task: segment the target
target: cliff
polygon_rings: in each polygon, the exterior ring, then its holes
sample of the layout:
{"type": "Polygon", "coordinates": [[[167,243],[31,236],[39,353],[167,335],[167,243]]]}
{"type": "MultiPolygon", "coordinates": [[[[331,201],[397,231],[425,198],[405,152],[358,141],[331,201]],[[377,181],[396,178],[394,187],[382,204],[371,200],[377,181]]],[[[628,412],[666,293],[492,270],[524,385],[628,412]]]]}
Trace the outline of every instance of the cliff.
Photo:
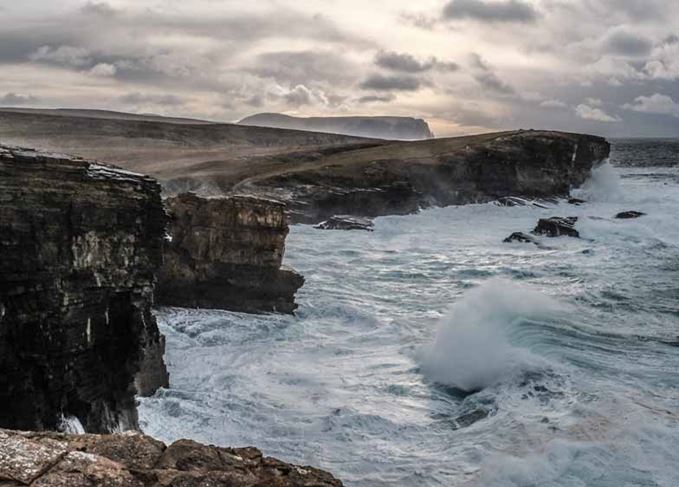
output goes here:
{"type": "Polygon", "coordinates": [[[291,269],[281,268],[288,228],[283,205],[272,201],[250,197],[202,198],[189,193],[166,199],[165,204],[170,216],[167,239],[164,245],[163,264],[158,276],[156,299],[158,304],[172,306],[216,308],[247,312],[277,312],[292,313],[297,307],[294,301],[295,292],[305,283],[303,277],[291,269]]]}
{"type": "Polygon", "coordinates": [[[223,448],[204,445],[188,440],[181,440],[169,446],[139,433],[130,433],[119,435],[67,435],[51,433],[35,433],[0,430],[0,485],[11,487],[28,486],[53,487],[76,486],[137,487],[177,486],[188,487],[341,487],[342,483],[326,472],[310,467],[301,467],[263,456],[256,448],[223,448]]]}
{"type": "Polygon", "coordinates": [[[237,191],[264,195],[287,203],[293,222],[317,223],[338,214],[373,217],[382,215],[410,213],[424,207],[486,202],[509,196],[520,196],[533,198],[567,196],[571,188],[582,184],[590,174],[592,167],[606,159],[610,151],[610,144],[603,138],[587,135],[540,131],[517,131],[504,133],[385,145],[317,155],[302,164],[246,179],[234,186],[237,191]]]}
{"type": "Polygon", "coordinates": [[[434,135],[425,120],[409,117],[371,116],[336,117],[294,117],[282,114],[272,113],[262,113],[242,119],[238,124],[243,125],[330,133],[369,138],[395,140],[417,140],[434,138],[434,135]]]}
{"type": "Polygon", "coordinates": [[[159,184],[150,178],[66,156],[0,146],[0,325],[0,427],[31,429],[56,429],[62,417],[77,417],[89,432],[105,432],[138,427],[134,392],[150,392],[167,383],[167,373],[162,359],[164,344],[151,311],[154,273],[159,265],[166,218],[162,207],[159,184]]]}

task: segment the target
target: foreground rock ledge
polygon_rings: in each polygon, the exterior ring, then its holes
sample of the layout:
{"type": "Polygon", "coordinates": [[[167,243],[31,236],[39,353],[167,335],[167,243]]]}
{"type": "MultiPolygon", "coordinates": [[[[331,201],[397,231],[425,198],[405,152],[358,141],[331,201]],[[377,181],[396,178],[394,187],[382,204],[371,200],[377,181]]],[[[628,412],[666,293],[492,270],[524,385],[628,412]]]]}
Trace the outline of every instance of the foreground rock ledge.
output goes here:
{"type": "Polygon", "coordinates": [[[166,219],[157,182],[150,178],[68,156],[0,146],[0,427],[37,430],[58,428],[61,417],[77,417],[88,432],[105,432],[138,427],[134,392],[149,392],[168,382],[163,357],[164,344],[151,311],[154,273],[159,265],[166,219]],[[146,373],[138,373],[143,366],[146,373]]]}
{"type": "Polygon", "coordinates": [[[132,432],[119,435],[66,435],[54,433],[37,433],[0,430],[0,486],[15,487],[27,485],[43,487],[87,486],[126,487],[166,486],[201,487],[341,487],[342,483],[326,472],[310,467],[301,467],[263,456],[256,448],[223,448],[204,445],[188,440],[181,440],[169,446],[142,434],[132,432]]]}
{"type": "Polygon", "coordinates": [[[242,196],[203,198],[190,192],[164,200],[170,219],[163,255],[163,265],[158,276],[155,299],[159,305],[187,307],[214,308],[254,313],[263,312],[291,313],[296,309],[295,294],[304,282],[304,278],[293,270],[282,266],[286,238],[289,232],[283,204],[261,198],[242,196]]]}

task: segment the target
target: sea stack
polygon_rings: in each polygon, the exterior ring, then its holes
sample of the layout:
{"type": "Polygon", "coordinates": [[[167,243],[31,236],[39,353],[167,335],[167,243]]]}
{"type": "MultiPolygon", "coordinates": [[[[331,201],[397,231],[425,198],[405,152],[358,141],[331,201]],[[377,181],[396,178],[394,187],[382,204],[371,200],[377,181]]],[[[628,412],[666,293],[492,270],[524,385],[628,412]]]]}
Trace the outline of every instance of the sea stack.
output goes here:
{"type": "Polygon", "coordinates": [[[286,238],[289,231],[283,204],[261,198],[242,196],[203,198],[190,192],[166,200],[165,204],[170,217],[167,236],[164,244],[163,261],[156,291],[157,301],[160,305],[220,309],[254,313],[265,312],[291,313],[296,309],[295,294],[304,282],[304,278],[293,270],[282,266],[286,238]]]}

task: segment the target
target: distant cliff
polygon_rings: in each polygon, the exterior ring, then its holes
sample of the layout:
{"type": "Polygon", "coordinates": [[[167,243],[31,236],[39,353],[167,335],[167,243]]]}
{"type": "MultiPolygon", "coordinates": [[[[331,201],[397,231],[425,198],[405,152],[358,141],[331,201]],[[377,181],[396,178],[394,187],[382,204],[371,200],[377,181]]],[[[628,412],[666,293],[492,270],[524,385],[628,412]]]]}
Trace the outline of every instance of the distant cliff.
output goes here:
{"type": "Polygon", "coordinates": [[[248,117],[240,121],[239,125],[255,126],[339,134],[361,137],[392,140],[417,140],[433,138],[434,136],[425,120],[408,117],[390,117],[386,116],[368,117],[315,117],[305,118],[273,113],[263,113],[248,117]]]}

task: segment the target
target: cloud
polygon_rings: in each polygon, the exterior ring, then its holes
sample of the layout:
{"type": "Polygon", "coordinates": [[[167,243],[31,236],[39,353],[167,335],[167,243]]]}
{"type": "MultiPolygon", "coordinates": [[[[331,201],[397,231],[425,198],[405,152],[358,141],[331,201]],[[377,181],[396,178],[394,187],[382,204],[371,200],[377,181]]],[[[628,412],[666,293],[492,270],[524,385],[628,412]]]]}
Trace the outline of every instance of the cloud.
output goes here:
{"type": "Polygon", "coordinates": [[[416,77],[408,75],[392,75],[386,76],[377,74],[373,74],[361,83],[360,88],[379,91],[418,91],[423,83],[416,77]]]}
{"type": "Polygon", "coordinates": [[[5,96],[0,96],[0,105],[7,106],[21,106],[26,105],[33,104],[39,101],[37,98],[31,95],[11,92],[4,95],[5,96]]]}
{"type": "Polygon", "coordinates": [[[116,66],[111,64],[105,63],[99,63],[92,67],[88,72],[88,74],[98,77],[110,77],[115,76],[117,70],[116,66]]]}
{"type": "Polygon", "coordinates": [[[46,45],[41,47],[30,56],[30,60],[36,62],[42,62],[62,66],[67,66],[80,68],[90,64],[90,53],[86,48],[75,46],[64,45],[56,47],[46,45]]]}
{"type": "Polygon", "coordinates": [[[473,77],[481,86],[495,93],[503,95],[514,95],[515,91],[513,87],[501,79],[483,59],[480,55],[473,53],[470,56],[471,65],[474,71],[473,77]]]}
{"type": "Polygon", "coordinates": [[[567,108],[568,106],[567,104],[562,101],[555,99],[551,99],[549,100],[541,101],[540,106],[546,108],[567,108]]]}
{"type": "Polygon", "coordinates": [[[526,23],[535,22],[539,16],[538,11],[529,3],[519,0],[497,0],[493,1],[475,0],[453,0],[445,5],[443,12],[443,19],[450,20],[470,19],[485,22],[522,22],[526,23]]]}
{"type": "Polygon", "coordinates": [[[186,102],[185,98],[170,94],[164,95],[139,93],[139,92],[124,94],[119,99],[120,102],[126,105],[132,105],[136,106],[151,105],[176,106],[184,105],[186,102]]]}
{"type": "Polygon", "coordinates": [[[588,120],[603,122],[619,122],[622,120],[618,117],[612,116],[605,112],[600,108],[593,107],[585,104],[579,104],[575,109],[577,116],[583,119],[588,120]]]}
{"type": "Polygon", "coordinates": [[[451,62],[443,62],[434,57],[432,57],[425,61],[419,60],[412,55],[407,53],[401,53],[390,51],[379,51],[375,58],[375,64],[380,67],[391,71],[409,73],[419,73],[429,71],[435,69],[443,71],[455,71],[460,69],[458,64],[451,62]]]}
{"type": "Polygon", "coordinates": [[[604,47],[607,52],[623,56],[638,57],[647,55],[651,50],[653,43],[646,38],[637,34],[621,29],[614,29],[604,40],[604,47]]]}
{"type": "Polygon", "coordinates": [[[649,59],[643,69],[647,76],[652,79],[673,80],[679,80],[679,38],[675,36],[669,36],[659,44],[653,48],[649,59]]]}
{"type": "Polygon", "coordinates": [[[376,103],[387,103],[393,101],[396,97],[392,94],[388,94],[384,95],[369,95],[358,98],[357,102],[363,104],[376,103]]]}
{"type": "Polygon", "coordinates": [[[304,51],[284,51],[263,53],[256,58],[256,65],[249,71],[261,77],[270,77],[281,83],[294,85],[313,82],[331,81],[335,83],[339,81],[350,82],[355,81],[355,76],[356,67],[342,56],[331,51],[317,51],[308,50],[304,51]]]}
{"type": "Polygon", "coordinates": [[[679,103],[676,102],[669,96],[657,93],[650,96],[640,96],[635,99],[633,103],[626,103],[623,108],[634,111],[643,113],[652,114],[671,115],[679,118],[679,103]]]}

